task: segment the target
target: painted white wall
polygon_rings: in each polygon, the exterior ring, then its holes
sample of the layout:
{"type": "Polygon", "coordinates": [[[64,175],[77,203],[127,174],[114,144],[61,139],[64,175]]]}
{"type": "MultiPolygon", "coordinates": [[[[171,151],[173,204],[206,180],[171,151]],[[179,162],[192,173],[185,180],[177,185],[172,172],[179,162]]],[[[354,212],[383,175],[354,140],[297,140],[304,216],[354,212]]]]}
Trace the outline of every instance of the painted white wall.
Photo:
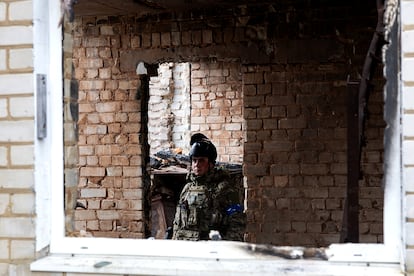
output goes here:
{"type": "Polygon", "coordinates": [[[402,97],[401,106],[401,112],[402,132],[401,136],[402,144],[401,150],[402,170],[402,180],[404,196],[403,201],[403,214],[402,218],[403,228],[403,238],[405,253],[404,259],[407,271],[414,273],[414,238],[413,234],[414,224],[414,160],[414,114],[414,50],[414,1],[402,0],[401,3],[401,93],[402,97]]]}

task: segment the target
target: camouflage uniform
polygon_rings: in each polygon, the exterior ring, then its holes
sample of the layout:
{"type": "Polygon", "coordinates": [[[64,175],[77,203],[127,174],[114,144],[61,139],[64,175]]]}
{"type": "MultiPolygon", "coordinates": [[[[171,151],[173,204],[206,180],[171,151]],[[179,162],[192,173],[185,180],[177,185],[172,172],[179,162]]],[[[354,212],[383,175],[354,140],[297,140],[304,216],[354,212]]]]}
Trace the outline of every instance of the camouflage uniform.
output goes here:
{"type": "Polygon", "coordinates": [[[209,231],[216,230],[220,232],[222,239],[227,240],[234,240],[243,241],[245,222],[245,215],[240,204],[239,190],[237,185],[232,185],[228,174],[225,170],[215,167],[207,174],[203,176],[197,176],[191,173],[187,174],[187,182],[182,191],[176,208],[176,212],[173,227],[173,239],[182,240],[205,240],[209,239],[209,231]]]}

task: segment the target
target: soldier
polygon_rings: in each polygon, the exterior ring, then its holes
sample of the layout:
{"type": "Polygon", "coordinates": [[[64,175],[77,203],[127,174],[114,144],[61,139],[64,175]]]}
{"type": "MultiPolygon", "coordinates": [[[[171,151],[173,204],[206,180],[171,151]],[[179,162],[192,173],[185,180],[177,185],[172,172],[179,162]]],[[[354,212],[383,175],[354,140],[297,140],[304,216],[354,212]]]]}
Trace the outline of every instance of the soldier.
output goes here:
{"type": "Polygon", "coordinates": [[[231,184],[229,174],[224,170],[215,166],[217,156],[217,152],[215,146],[207,137],[199,133],[191,136],[191,149],[189,154],[191,162],[191,169],[186,178],[187,182],[182,191],[176,209],[175,217],[173,225],[173,239],[182,240],[208,240],[211,233],[215,233],[211,239],[219,239],[243,241],[245,218],[239,196],[239,188],[231,184]]]}

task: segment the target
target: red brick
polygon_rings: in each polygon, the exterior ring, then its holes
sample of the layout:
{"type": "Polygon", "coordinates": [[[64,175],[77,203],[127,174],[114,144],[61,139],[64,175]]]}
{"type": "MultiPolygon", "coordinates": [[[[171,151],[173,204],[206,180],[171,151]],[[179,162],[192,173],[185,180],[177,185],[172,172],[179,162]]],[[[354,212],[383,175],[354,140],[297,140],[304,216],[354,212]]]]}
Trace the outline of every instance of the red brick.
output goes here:
{"type": "Polygon", "coordinates": [[[121,110],[125,112],[138,112],[140,109],[140,103],[136,101],[129,101],[127,102],[123,102],[122,105],[121,110]]]}
{"type": "Polygon", "coordinates": [[[301,170],[302,174],[309,175],[327,175],[329,171],[329,169],[328,165],[324,164],[301,164],[301,170]]]}
{"type": "Polygon", "coordinates": [[[126,177],[137,177],[142,176],[142,171],[141,167],[135,166],[125,166],[127,167],[123,167],[123,175],[126,177]]]}
{"type": "Polygon", "coordinates": [[[100,48],[98,52],[98,56],[101,58],[106,59],[106,58],[110,58],[112,57],[112,53],[110,48],[103,48],[105,49],[100,48]]]}
{"type": "Polygon", "coordinates": [[[161,37],[160,33],[152,33],[151,36],[151,46],[154,47],[159,47],[161,44],[161,37]]]}
{"type": "Polygon", "coordinates": [[[88,114],[87,115],[87,120],[88,124],[97,124],[101,122],[99,118],[99,115],[96,113],[90,113],[88,114]]]}
{"type": "Polygon", "coordinates": [[[75,210],[75,217],[74,215],[75,220],[92,220],[96,219],[96,211],[94,210],[75,210]]]}
{"type": "Polygon", "coordinates": [[[89,166],[97,166],[99,165],[98,161],[98,157],[94,156],[86,156],[86,164],[89,166]]]}
{"type": "Polygon", "coordinates": [[[97,90],[104,89],[105,85],[105,82],[102,80],[81,80],[79,83],[79,89],[86,90],[97,90]]]}
{"type": "Polygon", "coordinates": [[[139,132],[141,127],[140,124],[136,123],[126,123],[121,125],[122,131],[122,133],[126,134],[131,133],[137,133],[139,132]]]}
{"type": "Polygon", "coordinates": [[[118,211],[112,210],[97,210],[96,212],[98,220],[114,220],[119,219],[120,216],[118,211]]]}
{"type": "Polygon", "coordinates": [[[111,164],[112,164],[112,157],[109,155],[105,156],[99,156],[99,165],[105,167],[111,164]]]}
{"type": "Polygon", "coordinates": [[[107,102],[103,103],[98,103],[96,104],[96,108],[97,112],[105,113],[110,112],[114,112],[119,111],[121,107],[121,103],[117,102],[107,102]]]}
{"type": "Polygon", "coordinates": [[[80,190],[80,196],[83,198],[91,198],[102,197],[106,197],[106,189],[100,189],[88,188],[84,188],[80,190]]]}
{"type": "Polygon", "coordinates": [[[105,80],[105,87],[104,89],[110,90],[114,90],[118,88],[118,81],[116,80],[105,80]]]}
{"type": "Polygon", "coordinates": [[[161,36],[161,46],[163,47],[167,47],[171,45],[171,36],[169,32],[167,33],[162,33],[161,36]]]}
{"type": "Polygon", "coordinates": [[[113,123],[115,120],[114,116],[116,116],[112,113],[102,113],[98,115],[99,119],[99,122],[104,123],[113,123]]]}
{"type": "Polygon", "coordinates": [[[104,125],[90,125],[85,127],[87,128],[84,130],[84,134],[86,135],[101,134],[106,134],[107,132],[107,127],[104,125]]]}
{"type": "Polygon", "coordinates": [[[121,166],[110,166],[112,167],[107,167],[106,170],[108,176],[122,176],[123,174],[122,172],[123,170],[121,166]]]}
{"type": "Polygon", "coordinates": [[[89,37],[85,36],[83,40],[83,46],[86,47],[97,47],[110,46],[110,40],[104,37],[89,37]]]}
{"type": "Polygon", "coordinates": [[[94,147],[92,146],[79,146],[79,154],[82,155],[90,155],[94,153],[94,147]]]}
{"type": "Polygon", "coordinates": [[[95,105],[93,104],[86,103],[88,104],[83,103],[81,104],[79,104],[79,112],[82,113],[86,113],[95,111],[95,105]]]}
{"type": "Polygon", "coordinates": [[[141,37],[139,36],[132,36],[131,39],[131,47],[132,49],[136,49],[141,47],[141,37]]]}
{"type": "Polygon", "coordinates": [[[122,212],[122,215],[123,219],[134,221],[139,221],[143,219],[143,211],[139,211],[134,210],[130,211],[126,211],[122,212]]]}
{"type": "Polygon", "coordinates": [[[171,32],[171,42],[173,46],[177,46],[181,44],[181,33],[179,32],[171,32]]]}
{"type": "Polygon", "coordinates": [[[86,72],[86,78],[91,79],[97,78],[98,76],[98,71],[99,73],[98,69],[87,69],[86,72]]]}
{"type": "Polygon", "coordinates": [[[143,195],[142,190],[140,189],[124,189],[123,192],[123,198],[126,199],[141,199],[143,195]]]}
{"type": "Polygon", "coordinates": [[[142,43],[142,47],[147,48],[151,46],[151,34],[147,33],[143,33],[141,34],[142,40],[141,39],[142,43]]]}
{"type": "Polygon", "coordinates": [[[97,71],[99,71],[99,78],[102,79],[110,79],[111,77],[111,68],[101,68],[97,71]]]}
{"type": "Polygon", "coordinates": [[[115,115],[115,122],[127,122],[128,120],[128,114],[124,112],[117,112],[115,115]]]}
{"type": "Polygon", "coordinates": [[[121,127],[122,127],[120,123],[112,123],[108,125],[108,133],[112,134],[116,134],[121,133],[121,127]]]}
{"type": "Polygon", "coordinates": [[[80,170],[80,176],[104,176],[105,174],[105,168],[99,167],[81,167],[80,170]]]}
{"type": "Polygon", "coordinates": [[[98,200],[94,199],[88,199],[87,201],[87,205],[88,209],[94,210],[99,209],[100,209],[100,204],[101,200],[99,198],[98,200]]]}
{"type": "Polygon", "coordinates": [[[202,43],[205,44],[211,44],[213,41],[213,35],[211,30],[203,30],[202,33],[202,43]]]}
{"type": "Polygon", "coordinates": [[[116,202],[113,200],[108,200],[104,199],[103,201],[102,199],[101,208],[104,209],[116,209],[116,202]]]}
{"type": "Polygon", "coordinates": [[[105,155],[111,155],[112,151],[111,153],[111,146],[109,145],[97,145],[95,148],[95,152],[98,156],[105,155]]]}
{"type": "Polygon", "coordinates": [[[81,58],[79,62],[79,68],[90,69],[96,68],[96,69],[104,67],[103,66],[103,60],[99,58],[81,58]]]}

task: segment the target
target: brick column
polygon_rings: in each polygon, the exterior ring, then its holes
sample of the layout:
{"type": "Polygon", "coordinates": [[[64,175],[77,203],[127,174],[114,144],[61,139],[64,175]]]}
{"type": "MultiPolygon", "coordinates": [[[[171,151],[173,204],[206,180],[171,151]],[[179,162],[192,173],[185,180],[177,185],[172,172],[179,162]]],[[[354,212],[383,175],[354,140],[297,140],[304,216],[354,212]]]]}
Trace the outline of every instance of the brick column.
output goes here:
{"type": "MultiPolygon", "coordinates": [[[[81,206],[76,209],[74,215],[74,231],[78,234],[81,229],[95,236],[144,238],[142,166],[141,154],[142,150],[139,137],[141,128],[141,104],[137,92],[140,82],[135,72],[121,72],[119,66],[113,58],[119,55],[121,39],[123,47],[127,47],[134,39],[126,35],[122,36],[116,32],[114,26],[93,26],[89,24],[87,28],[95,30],[87,33],[74,31],[73,65],[75,69],[68,79],[75,79],[79,81],[78,93],[64,93],[69,96],[68,103],[73,102],[71,98],[77,95],[77,104],[79,115],[77,122],[79,137],[77,144],[79,161],[76,154],[70,157],[74,160],[65,159],[67,164],[75,164],[78,160],[79,176],[77,201],[81,206]]],[[[72,127],[69,112],[64,114],[72,127]]],[[[74,87],[65,86],[66,90],[74,87]]],[[[79,28],[85,27],[79,23],[79,28]]]]}

